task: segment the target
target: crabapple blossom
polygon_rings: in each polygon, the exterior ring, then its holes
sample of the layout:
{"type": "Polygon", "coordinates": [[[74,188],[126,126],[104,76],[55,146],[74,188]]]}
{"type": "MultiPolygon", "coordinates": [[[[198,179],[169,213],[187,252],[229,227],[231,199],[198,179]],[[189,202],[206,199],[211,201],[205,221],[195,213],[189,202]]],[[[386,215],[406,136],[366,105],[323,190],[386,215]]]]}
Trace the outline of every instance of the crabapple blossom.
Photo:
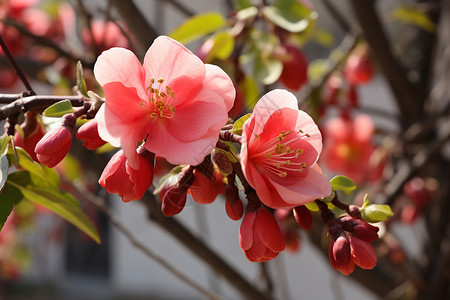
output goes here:
{"type": "Polygon", "coordinates": [[[119,150],[110,160],[104,170],[99,180],[99,184],[103,187],[110,193],[116,193],[121,197],[124,202],[128,202],[132,200],[140,200],[148,189],[152,182],[153,176],[153,163],[151,162],[152,158],[146,159],[142,154],[137,156],[140,161],[138,169],[134,169],[129,163],[123,151],[119,150]]]}
{"type": "Polygon", "coordinates": [[[253,262],[262,262],[270,260],[276,257],[279,253],[285,249],[285,242],[278,224],[273,215],[263,207],[260,207],[255,210],[247,210],[240,227],[239,236],[239,240],[240,246],[245,252],[246,257],[253,262]]]}
{"type": "Polygon", "coordinates": [[[320,131],[310,116],[297,108],[297,100],[293,94],[284,90],[275,90],[268,93],[258,101],[251,116],[243,125],[241,156],[241,162],[242,170],[248,182],[255,190],[260,200],[266,205],[273,208],[292,208],[329,195],[331,191],[330,185],[316,162],[322,149],[322,140],[320,131]]]}
{"type": "Polygon", "coordinates": [[[306,58],[304,54],[298,47],[291,45],[285,45],[284,48],[286,52],[286,58],[283,62],[283,69],[279,79],[288,89],[295,90],[299,90],[307,81],[307,75],[308,63],[306,58]]]}
{"type": "Polygon", "coordinates": [[[227,113],[233,105],[235,90],[230,79],[223,70],[216,66],[204,63],[180,43],[166,36],[159,36],[154,42],[147,52],[142,65],[132,52],[123,48],[112,48],[102,53],[95,64],[94,73],[97,80],[104,89],[105,103],[96,115],[100,137],[114,146],[122,147],[130,165],[134,168],[139,168],[139,162],[135,150],[138,142],[146,140],[144,147],[149,151],[163,157],[173,164],[183,164],[198,165],[211,152],[218,140],[218,135],[222,127],[228,120],[227,113]]]}
{"type": "Polygon", "coordinates": [[[216,198],[220,194],[224,194],[224,186],[223,179],[222,175],[219,170],[214,168],[210,178],[197,169],[194,169],[193,173],[194,177],[194,181],[188,190],[188,192],[197,203],[204,204],[212,203],[216,198]]]}
{"type": "Polygon", "coordinates": [[[34,159],[32,160],[38,161],[35,151],[36,144],[40,141],[45,134],[45,128],[40,120],[34,112],[27,112],[25,116],[25,121],[16,132],[14,136],[14,142],[15,146],[21,147],[34,159]]]}
{"type": "Polygon", "coordinates": [[[105,144],[106,142],[101,139],[98,133],[98,125],[97,120],[94,119],[84,124],[77,130],[76,137],[77,139],[84,140],[83,146],[90,150],[93,150],[98,148],[105,144]]]}

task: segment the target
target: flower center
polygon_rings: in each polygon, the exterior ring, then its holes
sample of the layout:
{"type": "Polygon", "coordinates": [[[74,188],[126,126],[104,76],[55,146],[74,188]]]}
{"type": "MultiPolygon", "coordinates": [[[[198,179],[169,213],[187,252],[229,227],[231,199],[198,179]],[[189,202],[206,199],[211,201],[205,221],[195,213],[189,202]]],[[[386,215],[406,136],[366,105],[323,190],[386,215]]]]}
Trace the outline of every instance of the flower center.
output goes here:
{"type": "Polygon", "coordinates": [[[165,80],[161,78],[156,81],[156,83],[154,78],[150,78],[150,85],[146,89],[148,92],[149,102],[149,106],[141,102],[141,106],[145,106],[151,111],[149,115],[153,118],[160,117],[169,119],[174,117],[175,111],[175,107],[169,104],[175,99],[175,94],[169,86],[163,84],[165,80]]]}
{"type": "MultiPolygon", "coordinates": [[[[301,131],[295,131],[291,130],[289,131],[282,131],[279,135],[274,137],[266,143],[259,145],[258,153],[253,156],[252,160],[266,169],[282,178],[289,176],[290,177],[295,176],[302,173],[307,167],[306,163],[299,157],[305,150],[298,148],[300,139],[311,136],[310,135],[301,131]]],[[[256,138],[260,141],[260,136],[256,134],[256,138]]]]}

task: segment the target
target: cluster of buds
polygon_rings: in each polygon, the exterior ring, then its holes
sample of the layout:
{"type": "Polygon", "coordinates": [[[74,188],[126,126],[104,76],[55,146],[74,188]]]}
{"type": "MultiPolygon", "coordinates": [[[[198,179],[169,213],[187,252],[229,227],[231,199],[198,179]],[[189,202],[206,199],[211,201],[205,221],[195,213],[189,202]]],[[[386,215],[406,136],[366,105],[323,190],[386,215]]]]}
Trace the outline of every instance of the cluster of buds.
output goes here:
{"type": "Polygon", "coordinates": [[[375,252],[371,244],[378,239],[378,227],[373,226],[361,219],[350,216],[346,216],[334,219],[330,222],[328,234],[330,238],[329,249],[329,259],[333,268],[345,275],[347,275],[353,272],[356,264],[357,265],[364,269],[371,269],[376,265],[377,259],[375,252]]]}

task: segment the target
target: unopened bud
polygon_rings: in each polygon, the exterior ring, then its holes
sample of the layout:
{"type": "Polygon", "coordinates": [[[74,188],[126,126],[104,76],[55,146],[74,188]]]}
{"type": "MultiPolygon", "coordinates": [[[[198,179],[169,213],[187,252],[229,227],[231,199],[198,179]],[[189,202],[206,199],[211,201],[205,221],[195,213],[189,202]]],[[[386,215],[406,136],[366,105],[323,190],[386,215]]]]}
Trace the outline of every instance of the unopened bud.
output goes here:
{"type": "Polygon", "coordinates": [[[71,146],[72,138],[72,131],[67,126],[60,126],[46,133],[42,139],[36,144],[35,151],[38,160],[49,167],[53,167],[59,163],[67,154],[71,146]]]}
{"type": "Polygon", "coordinates": [[[312,227],[312,215],[308,208],[305,207],[307,206],[302,205],[298,206],[293,209],[293,213],[296,221],[301,227],[308,230],[312,227]]]}
{"type": "Polygon", "coordinates": [[[345,264],[349,262],[351,258],[350,250],[351,252],[349,240],[345,236],[341,236],[337,238],[337,239],[334,243],[332,248],[333,254],[335,261],[339,263],[340,264],[345,264]]]}
{"type": "Polygon", "coordinates": [[[83,146],[90,150],[93,150],[103,146],[106,142],[100,138],[98,131],[98,125],[97,120],[94,119],[84,124],[78,129],[76,134],[76,138],[80,140],[84,140],[83,146]]]}
{"type": "Polygon", "coordinates": [[[233,172],[233,168],[232,164],[227,155],[224,151],[220,149],[221,150],[216,150],[212,155],[212,159],[219,169],[223,174],[228,175],[232,173],[233,172]]]}
{"type": "Polygon", "coordinates": [[[225,186],[225,206],[226,212],[229,218],[233,220],[238,220],[242,217],[243,213],[243,206],[242,202],[239,197],[239,194],[238,189],[234,184],[230,184],[225,186]]]}
{"type": "Polygon", "coordinates": [[[177,185],[173,185],[171,186],[163,187],[159,195],[159,197],[162,203],[161,209],[163,214],[168,217],[175,215],[181,212],[185,206],[187,197],[186,193],[180,193],[179,189],[177,185]]]}

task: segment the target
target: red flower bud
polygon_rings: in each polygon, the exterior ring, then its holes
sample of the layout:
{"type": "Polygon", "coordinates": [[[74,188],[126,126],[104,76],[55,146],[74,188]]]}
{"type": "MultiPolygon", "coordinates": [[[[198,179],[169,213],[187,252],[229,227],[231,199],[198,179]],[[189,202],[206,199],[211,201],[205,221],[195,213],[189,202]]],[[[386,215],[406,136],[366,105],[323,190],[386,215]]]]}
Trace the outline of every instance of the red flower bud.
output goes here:
{"type": "Polygon", "coordinates": [[[101,139],[98,133],[97,124],[98,126],[97,120],[94,119],[84,124],[78,129],[76,134],[76,138],[80,140],[84,140],[83,146],[90,150],[93,150],[98,148],[105,144],[106,142],[101,139]]]}
{"type": "Polygon", "coordinates": [[[298,47],[290,45],[285,45],[284,48],[286,52],[286,58],[283,62],[283,69],[279,79],[288,89],[295,90],[299,90],[307,81],[307,69],[308,63],[306,58],[302,51],[298,47]]]}
{"type": "Polygon", "coordinates": [[[312,215],[308,208],[306,206],[302,205],[294,208],[293,211],[296,222],[303,228],[307,230],[311,228],[312,224],[312,215]]]}
{"type": "Polygon", "coordinates": [[[359,266],[363,269],[371,269],[375,266],[377,262],[377,258],[374,250],[371,244],[356,237],[350,235],[349,239],[351,248],[351,252],[353,259],[354,263],[359,266]]]}
{"type": "Polygon", "coordinates": [[[353,228],[353,233],[359,238],[365,241],[370,243],[376,241],[378,238],[378,232],[379,228],[375,226],[369,224],[363,220],[359,219],[355,219],[355,224],[353,228]]]}
{"type": "Polygon", "coordinates": [[[242,217],[243,213],[243,206],[242,202],[239,197],[238,188],[233,184],[228,184],[230,185],[226,185],[224,193],[225,193],[225,206],[226,212],[229,218],[233,220],[238,220],[242,217]]]}
{"type": "Polygon", "coordinates": [[[346,78],[349,83],[357,85],[364,84],[370,81],[374,75],[375,69],[374,65],[369,54],[367,47],[363,46],[356,49],[349,57],[346,62],[344,69],[344,74],[346,78]]]}
{"type": "Polygon", "coordinates": [[[222,175],[219,170],[213,168],[213,173],[211,179],[197,169],[194,169],[193,173],[194,177],[194,181],[188,191],[192,196],[193,200],[201,204],[205,204],[212,203],[220,193],[221,195],[224,191],[224,186],[223,179],[222,175]]]}
{"type": "Polygon", "coordinates": [[[350,253],[350,244],[348,239],[345,236],[341,236],[334,242],[332,250],[334,259],[338,263],[343,265],[348,263],[351,258],[350,253]]]}
{"type": "Polygon", "coordinates": [[[180,193],[178,185],[169,185],[164,187],[163,187],[159,194],[159,197],[162,203],[161,209],[163,214],[168,217],[178,214],[182,211],[186,203],[187,193],[180,193]]]}
{"type": "Polygon", "coordinates": [[[60,126],[46,133],[42,139],[36,144],[35,151],[37,155],[37,159],[42,163],[49,167],[53,167],[57,165],[68,153],[71,146],[73,128],[71,129],[65,126],[60,126]]]}
{"type": "Polygon", "coordinates": [[[33,159],[33,160],[38,161],[36,154],[34,151],[37,143],[40,141],[45,134],[45,129],[43,125],[37,117],[36,113],[32,112],[27,112],[25,116],[25,121],[16,132],[14,136],[14,144],[24,149],[33,159]]]}

